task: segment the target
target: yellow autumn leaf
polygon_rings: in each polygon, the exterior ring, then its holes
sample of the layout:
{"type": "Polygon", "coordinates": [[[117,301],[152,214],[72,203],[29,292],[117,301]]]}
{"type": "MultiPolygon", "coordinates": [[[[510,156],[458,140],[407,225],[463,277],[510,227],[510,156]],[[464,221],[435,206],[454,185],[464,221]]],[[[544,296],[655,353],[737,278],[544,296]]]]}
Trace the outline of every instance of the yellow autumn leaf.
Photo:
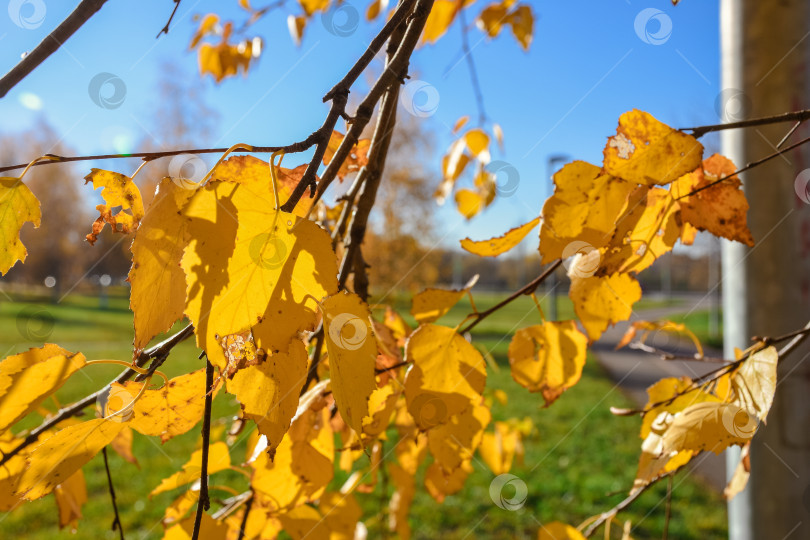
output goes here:
{"type": "Polygon", "coordinates": [[[41,217],[40,202],[26,185],[19,178],[9,177],[0,177],[0,274],[4,274],[19,261],[24,262],[27,256],[27,251],[20,239],[20,231],[25,222],[31,222],[36,227],[40,227],[41,217]]]}
{"type": "Polygon", "coordinates": [[[464,139],[468,149],[469,149],[473,156],[478,156],[482,153],[487,151],[489,146],[489,136],[481,129],[476,128],[471,130],[470,130],[464,135],[464,139]]]}
{"type": "Polygon", "coordinates": [[[477,276],[461,290],[430,288],[426,289],[413,296],[412,302],[411,313],[419,324],[425,324],[434,322],[449,312],[455,305],[468,291],[473,286],[477,280],[477,276]]]}
{"type": "Polygon", "coordinates": [[[446,422],[431,428],[428,432],[428,447],[434,458],[434,464],[438,464],[444,472],[451,472],[462,466],[464,462],[469,462],[481,442],[485,429],[491,420],[491,413],[487,407],[479,403],[472,403],[465,410],[458,414],[450,416],[446,422]]]}
{"type": "Polygon", "coordinates": [[[512,375],[516,382],[531,391],[542,393],[546,406],[550,405],[566,390],[576,384],[579,380],[586,360],[588,339],[576,326],[574,321],[552,321],[518,330],[514,335],[510,344],[508,353],[512,375]]]}
{"type": "Polygon", "coordinates": [[[493,432],[488,432],[484,433],[478,450],[485,464],[489,467],[493,474],[498,475],[508,473],[511,469],[515,456],[520,454],[521,450],[521,435],[519,431],[505,422],[495,422],[493,432]]]}
{"type": "Polygon", "coordinates": [[[455,194],[455,199],[458,210],[467,220],[470,220],[483,210],[487,205],[485,198],[479,193],[469,189],[465,188],[458,190],[455,194]]]}
{"type": "Polygon", "coordinates": [[[585,540],[585,537],[575,528],[567,524],[557,521],[541,525],[538,531],[538,540],[585,540]]]}
{"type": "Polygon", "coordinates": [[[657,120],[648,113],[635,109],[625,113],[620,118],[616,136],[610,137],[604,151],[604,168],[607,173],[630,181],[645,185],[667,184],[700,166],[702,158],[703,147],[694,137],[673,129],[657,120]]]}
{"type": "Polygon", "coordinates": [[[411,526],[410,528],[408,517],[415,494],[415,480],[414,475],[410,473],[395,463],[388,463],[388,469],[391,481],[395,488],[395,490],[389,501],[389,527],[396,532],[399,538],[403,540],[409,540],[411,536],[411,526]]]}
{"type": "Polygon", "coordinates": [[[657,258],[671,251],[681,236],[682,232],[680,206],[673,198],[668,190],[656,187],[650,188],[640,185],[628,196],[627,209],[617,220],[614,236],[606,248],[599,265],[599,274],[613,274],[617,272],[632,272],[637,273],[651,266],[657,258]]]}
{"type": "Polygon", "coordinates": [[[571,256],[582,246],[587,246],[591,249],[601,248],[609,242],[613,235],[617,219],[625,206],[628,196],[635,186],[631,183],[602,173],[600,167],[581,161],[575,161],[566,165],[554,175],[555,191],[543,206],[539,248],[543,264],[571,256]]]}
{"type": "Polygon", "coordinates": [[[397,403],[398,399],[401,394],[401,387],[399,382],[394,382],[374,389],[368,400],[369,415],[362,419],[363,429],[363,434],[368,437],[376,437],[386,430],[388,426],[397,403]]]}
{"type": "Polygon", "coordinates": [[[405,381],[405,395],[408,409],[416,424],[421,429],[428,429],[448,421],[451,416],[461,413],[473,402],[479,399],[484,389],[486,381],[485,363],[479,351],[468,342],[452,328],[429,324],[421,326],[411,334],[406,346],[406,358],[413,364],[407,373],[405,381]]]}
{"type": "Polygon", "coordinates": [[[132,451],[133,433],[132,429],[127,426],[119,432],[110,444],[111,448],[125,460],[140,468],[137,458],[134,455],[132,451]]]}
{"type": "Polygon", "coordinates": [[[662,412],[667,412],[673,415],[694,404],[710,401],[717,402],[718,398],[699,389],[686,392],[693,384],[691,379],[687,377],[675,378],[671,377],[659,380],[647,389],[648,401],[642,419],[640,437],[645,440],[652,430],[652,425],[662,412]]]}
{"type": "Polygon", "coordinates": [[[47,344],[42,347],[29,349],[25,352],[5,358],[0,364],[0,434],[35,409],[49,396],[61,388],[70,376],[86,364],[86,358],[80,353],[71,353],[55,344],[47,344]]]}
{"type": "Polygon", "coordinates": [[[423,42],[430,43],[435,43],[439,38],[445,34],[447,30],[454,20],[458,12],[459,2],[456,0],[436,0],[433,4],[431,11],[427,19],[422,37],[423,42]]]}
{"type": "Polygon", "coordinates": [[[703,166],[683,176],[672,184],[672,193],[681,206],[681,216],[684,222],[699,230],[708,231],[714,235],[741,242],[751,247],[755,244],[747,223],[748,202],[743,191],[740,179],[734,174],[736,167],[730,160],[716,153],[703,161],[703,166]],[[723,178],[727,179],[691,195],[695,191],[723,178]]]}
{"type": "Polygon", "coordinates": [[[461,130],[465,124],[469,121],[470,117],[466,115],[459,118],[454,125],[452,129],[452,133],[454,134],[461,130]]]}
{"type": "Polygon", "coordinates": [[[476,19],[476,25],[479,29],[487,34],[491,38],[497,37],[506,21],[508,6],[506,3],[493,3],[484,8],[476,19]]]}
{"type": "Polygon", "coordinates": [[[377,353],[377,344],[371,324],[369,308],[357,294],[344,291],[325,298],[321,305],[323,313],[324,337],[328,353],[331,385],[336,404],[342,418],[358,433],[362,433],[362,422],[369,412],[368,399],[375,388],[375,368],[377,353]]]}
{"type": "Polygon", "coordinates": [[[510,250],[520,243],[539,223],[541,218],[539,217],[527,223],[514,228],[508,231],[502,235],[488,240],[474,241],[469,238],[461,239],[461,247],[469,252],[480,256],[489,257],[495,257],[510,250]]]}
{"type": "Polygon", "coordinates": [[[719,454],[731,445],[744,445],[752,438],[758,427],[756,418],[734,403],[705,402],[692,405],[675,415],[670,426],[663,434],[662,455],[668,455],[685,450],[696,452],[707,450],[719,454]]]}
{"type": "MultiPolygon", "coordinates": [[[[0,467],[0,511],[6,512],[14,509],[23,503],[15,494],[19,478],[27,467],[25,448],[22,451],[11,457],[0,467]]],[[[17,447],[23,442],[23,438],[17,438],[9,431],[0,434],[0,451],[4,455],[8,452],[17,447]]]]}
{"type": "Polygon", "coordinates": [[[195,48],[203,37],[213,32],[219,20],[219,16],[213,13],[209,13],[202,17],[198,28],[192,37],[189,47],[191,49],[195,48]]]}
{"type": "Polygon", "coordinates": [[[308,17],[318,11],[325,11],[329,6],[331,0],[298,0],[299,3],[308,17]]]}
{"type": "Polygon", "coordinates": [[[272,511],[285,510],[319,498],[334,475],[334,433],[330,424],[330,413],[323,395],[326,385],[312,387],[300,400],[298,409],[288,432],[274,452],[266,452],[266,438],[262,437],[254,450],[253,455],[249,461],[253,470],[251,485],[260,504],[272,511]]]}
{"type": "Polygon", "coordinates": [[[776,348],[771,346],[750,355],[731,375],[730,380],[733,398],[732,402],[760,420],[764,422],[771,407],[776,387],[778,355],[776,348]]]}
{"type": "Polygon", "coordinates": [[[292,14],[289,14],[287,20],[288,29],[292,39],[296,46],[300,46],[302,41],[305,28],[308,20],[306,16],[296,16],[292,14]]]}
{"type": "Polygon", "coordinates": [[[373,0],[368,6],[366,12],[366,20],[370,22],[374,20],[383,12],[388,9],[388,0],[373,0]]]}
{"type": "Polygon", "coordinates": [[[78,521],[82,516],[81,508],[87,501],[86,485],[84,475],[81,469],[80,469],[53,489],[58,510],[59,518],[59,529],[69,526],[75,531],[78,525],[78,521]]]}
{"type": "Polygon", "coordinates": [[[435,462],[425,469],[424,480],[425,486],[432,497],[439,503],[443,503],[446,496],[454,494],[460,491],[464,486],[466,479],[473,470],[470,460],[462,461],[461,466],[451,471],[444,471],[439,464],[435,462]]]}
{"type": "Polygon", "coordinates": [[[384,317],[384,323],[392,332],[394,337],[400,342],[404,342],[404,339],[408,337],[412,331],[412,330],[402,316],[389,306],[386,306],[386,309],[384,317]]]}
{"type": "Polygon", "coordinates": [[[595,341],[611,325],[621,321],[629,319],[632,313],[632,305],[641,298],[641,288],[637,280],[628,274],[619,273],[609,276],[573,277],[569,294],[573,303],[575,313],[586,330],[590,340],[595,341]]]}
{"type": "MultiPolygon", "coordinates": [[[[368,151],[370,147],[370,139],[359,139],[351,149],[348,156],[338,169],[337,176],[340,181],[348,174],[356,172],[368,163],[368,151]]],[[[337,130],[333,130],[324,153],[323,160],[324,165],[328,165],[331,161],[346,136],[337,130]]]]}
{"type": "MultiPolygon", "coordinates": [[[[201,420],[204,408],[204,397],[206,393],[205,378],[205,370],[201,369],[171,379],[159,389],[147,389],[135,403],[132,409],[132,415],[127,425],[142,434],[152,436],[160,436],[163,442],[188,431],[201,420]]],[[[140,389],[141,384],[129,381],[124,387],[134,397],[140,389]]]]}
{"type": "MultiPolygon", "coordinates": [[[[269,450],[275,449],[288,429],[297,408],[300,391],[306,378],[307,364],[307,354],[303,343],[295,338],[290,344],[287,351],[265,356],[258,364],[239,369],[231,380],[227,381],[227,391],[235,395],[242,407],[243,416],[255,421],[261,434],[267,437],[269,450]]],[[[263,340],[260,335],[255,337],[260,346],[263,340]]]]}
{"type": "MultiPolygon", "coordinates": [[[[189,460],[182,466],[182,470],[175,473],[168,477],[163,479],[157,487],[151,491],[150,497],[160,493],[173,490],[194,482],[200,479],[202,463],[202,448],[192,453],[189,460]]],[[[215,442],[209,446],[208,463],[208,475],[230,468],[231,463],[228,446],[223,442],[215,442]]]]}
{"type": "Polygon", "coordinates": [[[235,182],[213,181],[197,191],[183,211],[189,221],[190,241],[181,260],[187,283],[186,314],[195,326],[198,346],[206,350],[209,360],[221,369],[225,368],[226,360],[219,346],[219,338],[247,330],[260,324],[266,325],[266,349],[269,354],[282,350],[300,331],[313,330],[317,319],[317,300],[337,291],[337,264],[328,233],[312,221],[275,209],[275,200],[268,181],[248,175],[235,182]]]}
{"type": "Polygon", "coordinates": [[[293,540],[351,540],[355,538],[355,531],[358,522],[362,516],[362,510],[352,494],[328,492],[321,497],[317,508],[304,505],[278,515],[284,530],[293,540]]]}
{"type": "Polygon", "coordinates": [[[135,339],[134,346],[137,351],[143,349],[153,337],[170,329],[173,323],[182,317],[185,305],[185,275],[179,264],[187,241],[187,221],[179,213],[194,193],[194,189],[185,189],[169,178],[163,178],[136,234],[131,247],[133,262],[128,279],[131,285],[130,308],[134,314],[135,339]]]}
{"type": "Polygon", "coordinates": [[[528,4],[521,4],[508,15],[505,22],[511,25],[512,31],[518,42],[525,51],[528,51],[533,39],[534,16],[530,7],[528,4]]]}
{"type": "MultiPolygon", "coordinates": [[[[208,514],[204,512],[201,517],[200,532],[199,540],[226,540],[229,538],[227,525],[221,521],[217,521],[208,514]]],[[[162,540],[191,540],[193,536],[195,516],[190,517],[174,525],[166,530],[162,540]]]]}
{"type": "Polygon", "coordinates": [[[739,462],[732,475],[732,476],[722,494],[726,500],[731,500],[746,487],[750,474],[750,442],[742,448],[739,462]]]}
{"type": "Polygon", "coordinates": [[[17,493],[29,500],[35,500],[49,493],[58,485],[65,481],[89,461],[108,444],[112,441],[125,424],[98,418],[69,426],[55,433],[34,449],[28,458],[28,465],[19,478],[17,493]]]}
{"type": "Polygon", "coordinates": [[[112,232],[127,234],[134,231],[144,216],[144,208],[142,198],[138,188],[131,178],[123,174],[100,169],[92,168],[90,173],[85,178],[86,184],[92,181],[94,190],[101,188],[101,195],[105,202],[105,204],[95,206],[100,215],[92,225],[92,232],[85,237],[91,245],[95,243],[105,224],[110,224],[112,232]],[[115,214],[111,213],[117,206],[121,208],[115,214]]]}

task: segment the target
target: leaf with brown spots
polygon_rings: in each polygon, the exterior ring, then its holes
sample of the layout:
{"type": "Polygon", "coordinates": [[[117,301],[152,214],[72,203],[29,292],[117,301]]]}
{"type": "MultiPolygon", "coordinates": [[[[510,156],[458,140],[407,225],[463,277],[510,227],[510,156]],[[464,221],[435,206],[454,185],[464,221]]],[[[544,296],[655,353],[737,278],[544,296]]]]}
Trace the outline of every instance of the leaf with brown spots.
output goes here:
{"type": "Polygon", "coordinates": [[[85,183],[93,182],[93,189],[102,188],[101,194],[106,204],[95,206],[100,215],[93,224],[92,232],[85,237],[90,244],[94,244],[104,227],[105,223],[110,225],[113,232],[127,234],[135,230],[144,216],[144,207],[140,192],[138,188],[130,177],[119,173],[93,168],[90,174],[85,177],[85,183]],[[117,207],[122,208],[113,215],[113,210],[117,207]]]}
{"type": "Polygon", "coordinates": [[[755,244],[747,223],[747,213],[749,205],[742,189],[740,179],[734,174],[736,167],[730,160],[719,154],[715,154],[703,161],[703,166],[679,178],[672,186],[673,197],[680,198],[681,216],[683,220],[700,230],[707,231],[715,235],[740,242],[750,246],[755,244]],[[690,195],[694,191],[724,178],[725,179],[712,186],[690,195]]]}

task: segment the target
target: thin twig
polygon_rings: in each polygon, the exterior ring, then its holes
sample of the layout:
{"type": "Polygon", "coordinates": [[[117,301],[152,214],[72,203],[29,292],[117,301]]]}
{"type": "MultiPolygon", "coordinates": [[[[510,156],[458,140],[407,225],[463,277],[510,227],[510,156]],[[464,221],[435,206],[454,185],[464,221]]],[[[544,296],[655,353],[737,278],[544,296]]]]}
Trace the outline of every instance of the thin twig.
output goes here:
{"type": "MultiPolygon", "coordinates": [[[[25,438],[15,447],[3,455],[0,461],[0,467],[26,447],[37,441],[40,435],[66,419],[79,414],[87,407],[95,403],[98,398],[106,391],[106,387],[80,400],[62,408],[53,416],[43,421],[40,425],[29,432],[25,438]]],[[[162,342],[142,352],[135,361],[136,367],[143,367],[151,358],[161,358],[168,355],[172,348],[192,335],[193,335],[193,325],[189,325],[162,342]]],[[[111,382],[123,383],[137,374],[133,369],[126,369],[111,382]]]]}
{"type": "MultiPolygon", "coordinates": [[[[603,513],[588,526],[582,533],[586,538],[592,536],[597,529],[620,512],[629,506],[647,490],[658,482],[652,482],[632,491],[625,499],[609,510],[603,513]]],[[[674,471],[658,478],[658,480],[674,475],[674,471]]]]}
{"type": "Polygon", "coordinates": [[[691,131],[693,136],[698,138],[707,133],[730,129],[742,128],[793,121],[802,121],[810,119],[810,109],[805,109],[776,115],[729,123],[683,128],[678,129],[681,131],[691,131]]]}
{"type": "Polygon", "coordinates": [[[156,36],[156,39],[160,37],[164,33],[168,35],[169,31],[169,27],[179,7],[181,0],[173,0],[175,5],[172,11],[168,20],[165,25],[156,36]]]}
{"type": "Polygon", "coordinates": [[[120,538],[120,540],[125,540],[123,529],[118,510],[116,501],[116,497],[114,487],[108,462],[107,447],[105,446],[102,451],[104,462],[108,483],[108,489],[111,497],[111,501],[114,513],[114,519],[112,525],[112,531],[118,530],[120,538]]]}
{"type": "Polygon", "coordinates": [[[22,58],[19,63],[0,79],[0,98],[4,97],[8,92],[53,53],[96,13],[107,0],[82,0],[73,12],[29,53],[22,58]]]}
{"type": "MultiPolygon", "coordinates": [[[[340,82],[333,87],[323,98],[323,102],[332,101],[332,105],[324,123],[318,131],[319,137],[315,153],[304,174],[287,201],[281,208],[284,212],[292,212],[298,202],[308,188],[315,186],[316,174],[322,160],[338,119],[344,116],[350,88],[359,76],[363,72],[395,30],[404,23],[416,0],[403,0],[387,23],[376,36],[363,54],[340,82]]],[[[352,126],[338,151],[331,161],[330,166],[336,163],[341,164],[347,157],[350,149],[356,142],[356,137],[343,155],[340,151],[350,139],[349,135],[353,132],[362,108],[358,108],[358,112],[353,120],[352,126]]],[[[373,95],[376,84],[367,98],[373,97],[371,111],[383,92],[373,95]]],[[[359,130],[369,121],[367,117],[359,130]]],[[[413,21],[408,23],[409,29],[413,21]]],[[[311,195],[316,192],[312,188],[311,195]]]]}
{"type": "Polygon", "coordinates": [[[671,504],[672,500],[673,478],[674,477],[670,476],[668,478],[666,499],[664,528],[663,533],[662,540],[667,540],[668,536],[668,529],[671,517],[671,504]]]}
{"type": "Polygon", "coordinates": [[[192,536],[192,540],[198,540],[203,512],[210,508],[210,504],[208,490],[208,462],[210,434],[214,367],[206,357],[206,389],[202,433],[202,448],[199,497],[192,536]]]}
{"type": "Polygon", "coordinates": [[[251,496],[247,501],[245,505],[244,514],[240,526],[239,534],[236,540],[243,540],[244,538],[249,514],[251,510],[254,498],[251,496]]]}
{"type": "Polygon", "coordinates": [[[783,145],[793,134],[801,125],[803,122],[803,120],[798,120],[791,128],[783,137],[776,146],[776,149],[780,149],[783,145]]]}
{"type": "MultiPolygon", "coordinates": [[[[410,58],[419,40],[427,18],[433,5],[433,0],[418,0],[412,17],[409,21],[403,38],[393,57],[370,90],[366,97],[358,107],[352,120],[351,126],[323,174],[319,183],[315,199],[317,201],[336,177],[341,165],[350,153],[371,118],[376,104],[394,81],[403,82],[406,76],[410,58]]],[[[390,55],[393,43],[389,43],[389,53],[390,55]]],[[[285,210],[292,211],[293,206],[288,206],[285,210]]],[[[288,205],[294,199],[291,195],[288,205]]]]}
{"type": "Polygon", "coordinates": [[[468,38],[468,29],[465,18],[465,9],[462,7],[458,9],[459,21],[462,34],[462,48],[468,67],[471,83],[475,97],[479,113],[479,124],[483,125],[486,121],[487,116],[485,111],[483,95],[478,77],[477,72],[468,38]]]}
{"type": "Polygon", "coordinates": [[[533,293],[541,283],[551,275],[561,264],[563,260],[559,259],[548,266],[543,273],[520,289],[514,292],[508,297],[494,306],[484,311],[473,314],[476,318],[467,325],[458,332],[462,334],[470,331],[485,318],[522,295],[529,295],[533,293]]]}
{"type": "Polygon", "coordinates": [[[737,175],[751,169],[764,163],[789,151],[809,142],[810,142],[810,136],[788,146],[758,160],[749,163],[744,167],[730,174],[711,182],[675,199],[676,201],[693,195],[711,187],[737,175]]]}

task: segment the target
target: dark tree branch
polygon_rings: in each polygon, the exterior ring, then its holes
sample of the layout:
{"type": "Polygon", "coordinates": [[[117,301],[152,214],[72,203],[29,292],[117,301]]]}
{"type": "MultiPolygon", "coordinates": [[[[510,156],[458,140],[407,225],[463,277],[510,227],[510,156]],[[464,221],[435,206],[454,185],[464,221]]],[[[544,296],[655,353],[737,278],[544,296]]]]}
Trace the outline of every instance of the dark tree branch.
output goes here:
{"type": "Polygon", "coordinates": [[[742,128],[773,124],[794,121],[801,122],[810,119],[810,108],[804,110],[796,111],[770,116],[729,123],[701,126],[696,127],[680,128],[679,131],[690,131],[693,136],[698,138],[707,133],[730,129],[742,128]]]}
{"type": "Polygon", "coordinates": [[[470,331],[485,318],[522,295],[531,295],[543,281],[549,277],[561,264],[563,260],[559,259],[547,267],[542,274],[508,297],[494,306],[484,311],[473,314],[475,317],[468,325],[458,332],[462,334],[470,331]]]}
{"type": "Polygon", "coordinates": [[[114,519],[112,525],[112,531],[118,530],[119,534],[120,540],[125,540],[124,534],[117,506],[115,492],[110,470],[109,468],[107,450],[106,445],[102,450],[105,467],[108,483],[108,489],[111,497],[111,501],[114,512],[114,519]]]}
{"type": "Polygon", "coordinates": [[[665,475],[660,476],[655,482],[651,482],[633,491],[626,498],[611,509],[603,513],[586,528],[582,533],[587,539],[594,534],[598,528],[618,514],[621,511],[627,508],[646,491],[657,483],[658,480],[674,475],[674,471],[665,475]]]}
{"type": "Polygon", "coordinates": [[[10,90],[52,54],[101,8],[107,0],[82,0],[73,12],[55,29],[0,80],[0,98],[4,97],[10,90]]]}
{"type": "Polygon", "coordinates": [[[206,389],[202,433],[202,448],[199,498],[195,516],[192,540],[198,540],[203,512],[210,508],[210,503],[208,491],[208,463],[210,435],[214,367],[206,357],[206,389]]]}
{"type": "Polygon", "coordinates": [[[170,25],[179,7],[181,0],[173,0],[175,5],[172,11],[168,20],[165,25],[156,36],[156,39],[160,37],[164,33],[168,35],[170,25]]]}
{"type": "MultiPolygon", "coordinates": [[[[41,434],[66,419],[79,414],[87,407],[95,403],[99,396],[106,392],[104,388],[72,404],[62,408],[53,416],[29,432],[27,436],[15,447],[3,455],[0,461],[0,467],[23,449],[37,441],[41,434]]],[[[177,333],[151,348],[143,351],[135,361],[135,366],[142,367],[151,359],[165,359],[173,347],[193,335],[193,326],[189,325],[177,333]]],[[[134,370],[126,369],[111,382],[123,383],[137,374],[134,370]]]]}
{"type": "MultiPolygon", "coordinates": [[[[326,119],[317,133],[319,138],[315,152],[312,159],[303,176],[291,194],[288,200],[280,207],[283,211],[292,212],[298,202],[308,188],[312,188],[310,194],[315,195],[316,174],[321,162],[338,119],[346,116],[345,108],[348,100],[348,95],[351,87],[359,76],[363,72],[395,30],[402,25],[416,0],[403,0],[387,23],[372,41],[368,48],[340,82],[331,89],[323,98],[324,102],[331,100],[332,104],[326,119]]],[[[330,167],[337,162],[338,168],[347,157],[350,149],[355,143],[350,144],[344,153],[340,153],[349,137],[348,133],[337,153],[330,163],[330,167]]],[[[371,107],[373,112],[373,106],[380,97],[381,91],[375,97],[371,107]]],[[[367,117],[360,131],[368,121],[367,117]]],[[[349,132],[354,128],[354,122],[349,132]]],[[[356,117],[351,121],[356,122],[356,117]]]]}
{"type": "Polygon", "coordinates": [[[239,534],[236,540],[243,540],[245,536],[245,532],[249,513],[250,513],[252,506],[254,498],[251,496],[247,501],[245,505],[245,509],[243,517],[240,526],[239,534]]]}
{"type": "MultiPolygon", "coordinates": [[[[365,98],[358,107],[352,121],[351,126],[325,171],[318,186],[316,201],[320,198],[336,176],[343,161],[347,158],[372,116],[376,104],[392,83],[397,82],[402,83],[407,75],[410,58],[417,44],[433,4],[433,0],[417,0],[413,15],[409,20],[401,43],[397,48],[393,41],[389,42],[387,53],[391,59],[365,98]]],[[[291,211],[295,204],[286,210],[291,211]]],[[[292,196],[289,202],[293,200],[292,196]]]]}

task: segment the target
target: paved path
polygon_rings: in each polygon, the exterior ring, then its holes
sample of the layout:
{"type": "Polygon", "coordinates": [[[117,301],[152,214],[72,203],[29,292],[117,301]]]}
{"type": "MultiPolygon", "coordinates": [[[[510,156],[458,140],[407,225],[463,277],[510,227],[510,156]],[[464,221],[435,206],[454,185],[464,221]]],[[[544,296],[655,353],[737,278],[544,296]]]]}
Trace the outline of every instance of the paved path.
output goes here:
{"type": "MultiPolygon", "coordinates": [[[[694,378],[717,368],[717,364],[677,361],[665,361],[654,355],[626,347],[619,350],[614,349],[629,326],[630,322],[622,322],[605,332],[598,342],[591,346],[591,350],[613,379],[626,394],[640,406],[646,405],[648,397],[645,389],[662,378],[686,376],[694,378]]],[[[631,321],[642,320],[661,320],[693,310],[704,310],[709,308],[708,299],[690,296],[681,298],[677,305],[640,311],[634,314],[631,321]]],[[[725,462],[724,455],[716,456],[710,452],[701,456],[690,465],[695,473],[703,478],[713,487],[721,491],[725,486],[725,462]]],[[[670,351],[688,354],[694,353],[694,347],[689,340],[680,339],[667,333],[661,332],[651,337],[655,346],[670,351]]],[[[722,356],[721,351],[705,350],[706,356],[722,356]]]]}

